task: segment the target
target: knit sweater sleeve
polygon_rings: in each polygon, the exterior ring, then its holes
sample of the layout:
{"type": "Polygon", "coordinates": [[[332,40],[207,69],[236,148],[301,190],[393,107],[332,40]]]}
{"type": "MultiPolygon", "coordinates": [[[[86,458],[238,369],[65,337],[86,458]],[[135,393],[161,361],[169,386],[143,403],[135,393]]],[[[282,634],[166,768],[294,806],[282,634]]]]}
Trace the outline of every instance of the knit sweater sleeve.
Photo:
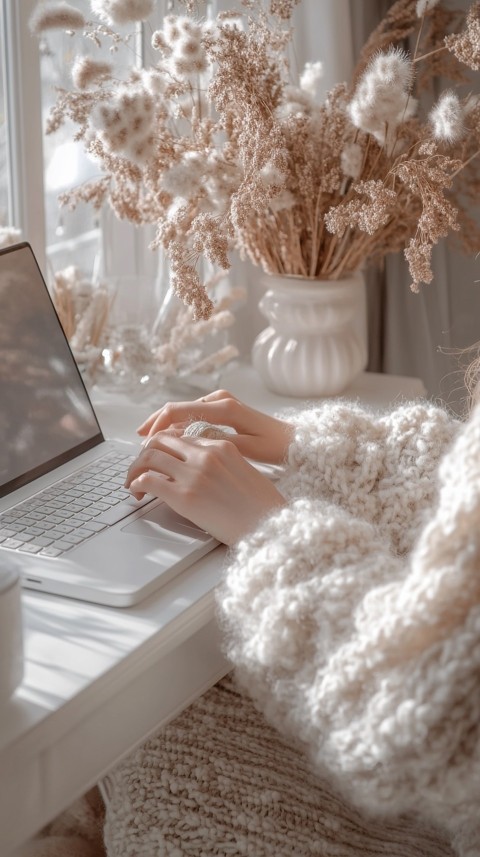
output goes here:
{"type": "Polygon", "coordinates": [[[288,504],[267,519],[238,545],[232,556],[218,598],[228,654],[241,681],[271,722],[305,749],[322,772],[326,769],[353,801],[374,812],[422,811],[436,822],[453,817],[457,825],[477,809],[480,790],[480,408],[462,429],[438,409],[416,405],[378,419],[345,405],[329,413],[339,426],[336,434],[324,411],[301,416],[290,454],[291,469],[285,481],[288,504]],[[397,519],[415,536],[400,537],[395,523],[397,519]]]}
{"type": "Polygon", "coordinates": [[[295,435],[288,453],[289,468],[280,490],[289,498],[324,499],[381,528],[395,552],[404,552],[410,549],[421,521],[423,510],[431,508],[436,488],[435,476],[440,457],[455,435],[458,425],[445,411],[426,402],[406,404],[381,416],[361,406],[342,402],[324,403],[321,407],[307,410],[294,417],[295,435]]]}

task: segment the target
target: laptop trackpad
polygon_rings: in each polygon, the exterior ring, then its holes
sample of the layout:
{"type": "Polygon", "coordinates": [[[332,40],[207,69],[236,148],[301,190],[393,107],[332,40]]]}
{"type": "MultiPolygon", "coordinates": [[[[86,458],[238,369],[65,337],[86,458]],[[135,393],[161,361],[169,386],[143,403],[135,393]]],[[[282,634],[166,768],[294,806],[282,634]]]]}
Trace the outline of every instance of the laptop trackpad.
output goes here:
{"type": "Polygon", "coordinates": [[[165,504],[161,503],[137,518],[131,523],[122,528],[122,531],[131,534],[176,542],[186,544],[198,540],[205,541],[211,537],[204,531],[198,528],[191,522],[176,513],[165,504]]]}

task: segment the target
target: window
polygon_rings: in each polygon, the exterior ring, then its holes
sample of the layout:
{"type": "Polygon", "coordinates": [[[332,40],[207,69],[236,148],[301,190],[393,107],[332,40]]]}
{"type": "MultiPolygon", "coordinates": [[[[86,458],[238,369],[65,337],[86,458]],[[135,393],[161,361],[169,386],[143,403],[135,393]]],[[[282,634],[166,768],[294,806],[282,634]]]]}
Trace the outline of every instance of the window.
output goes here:
{"type": "MultiPolygon", "coordinates": [[[[9,172],[7,134],[7,105],[5,88],[6,78],[6,69],[3,62],[0,66],[0,226],[10,225],[11,217],[10,211],[11,209],[9,198],[9,172]]],[[[4,42],[4,34],[3,17],[0,9],[0,38],[3,45],[4,42]]],[[[5,54],[2,50],[2,56],[5,57],[5,54]]]]}
{"type": "Polygon", "coordinates": [[[0,225],[7,225],[9,221],[8,176],[7,146],[6,135],[6,111],[5,98],[3,89],[4,85],[3,75],[0,69],[0,225]]]}
{"type": "Polygon", "coordinates": [[[0,14],[1,24],[1,49],[4,90],[6,152],[4,161],[7,171],[8,217],[11,224],[21,229],[23,237],[31,242],[41,266],[45,271],[45,239],[43,205],[42,132],[40,117],[40,94],[38,64],[38,47],[29,30],[28,21],[35,5],[35,0],[22,0],[21,4],[14,0],[1,0],[0,14]]]}
{"type": "MultiPolygon", "coordinates": [[[[55,87],[69,86],[72,64],[81,44],[85,52],[85,40],[79,35],[70,36],[60,31],[49,31],[40,39],[30,33],[29,20],[38,0],[0,0],[0,35],[3,64],[0,68],[0,225],[7,222],[21,229],[23,238],[30,241],[45,274],[72,264],[82,268],[87,275],[96,276],[102,268],[111,273],[146,273],[155,264],[145,252],[149,237],[129,224],[119,223],[109,210],[98,214],[88,205],[80,204],[74,212],[59,207],[58,194],[98,174],[97,166],[86,156],[82,143],[73,142],[73,128],[64,127],[50,136],[45,134],[46,121],[51,107],[56,99],[55,87]]],[[[111,55],[106,41],[102,49],[105,56],[120,66],[126,51],[135,50],[140,60],[142,52],[142,38],[139,32],[133,47],[126,47],[111,55]]],[[[90,6],[88,0],[75,0],[75,4],[88,18],[90,6]]],[[[165,4],[159,3],[161,13],[165,4]]]]}
{"type": "MultiPolygon", "coordinates": [[[[74,140],[75,128],[66,124],[50,135],[45,134],[49,114],[56,100],[58,88],[70,89],[72,67],[76,56],[84,47],[84,39],[78,34],[69,35],[58,29],[43,34],[39,42],[41,97],[41,121],[44,132],[43,141],[44,211],[46,245],[49,260],[55,271],[77,261],[87,274],[93,273],[100,248],[99,217],[92,207],[81,203],[74,212],[65,207],[60,207],[58,198],[61,193],[87,182],[98,174],[98,169],[92,160],[87,157],[82,143],[74,140]]],[[[88,0],[77,0],[76,6],[88,19],[89,7],[88,0]]]]}
{"type": "MultiPolygon", "coordinates": [[[[74,139],[77,128],[66,123],[56,132],[43,136],[43,163],[46,243],[49,262],[55,271],[73,263],[94,279],[106,269],[110,273],[115,270],[140,273],[138,247],[143,239],[131,225],[118,223],[109,211],[97,212],[88,204],[80,203],[73,211],[59,205],[58,197],[61,193],[75,188],[99,176],[99,167],[85,152],[83,142],[74,139]],[[112,246],[118,259],[113,259],[112,246]]],[[[132,52],[137,58],[140,65],[142,56],[142,34],[140,27],[126,46],[121,44],[115,52],[110,51],[111,43],[108,38],[102,38],[100,48],[84,39],[80,33],[70,35],[62,31],[47,31],[39,41],[41,96],[41,122],[45,132],[50,111],[56,101],[58,88],[70,89],[72,67],[77,56],[88,52],[96,58],[112,62],[121,77],[121,66],[132,63],[132,52]]],[[[75,5],[87,20],[91,17],[89,0],[76,0],[75,5]]],[[[124,34],[132,33],[132,27],[127,27],[124,34]]]]}

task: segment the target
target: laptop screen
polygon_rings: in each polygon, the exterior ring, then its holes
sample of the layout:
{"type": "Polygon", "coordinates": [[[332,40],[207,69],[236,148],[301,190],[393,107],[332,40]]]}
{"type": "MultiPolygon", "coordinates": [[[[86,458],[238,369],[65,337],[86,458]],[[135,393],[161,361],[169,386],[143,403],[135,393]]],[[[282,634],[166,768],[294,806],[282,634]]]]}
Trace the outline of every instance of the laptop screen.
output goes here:
{"type": "Polygon", "coordinates": [[[103,437],[83,383],[39,268],[29,244],[23,243],[0,251],[0,497],[59,466],[102,441],[103,437]]]}

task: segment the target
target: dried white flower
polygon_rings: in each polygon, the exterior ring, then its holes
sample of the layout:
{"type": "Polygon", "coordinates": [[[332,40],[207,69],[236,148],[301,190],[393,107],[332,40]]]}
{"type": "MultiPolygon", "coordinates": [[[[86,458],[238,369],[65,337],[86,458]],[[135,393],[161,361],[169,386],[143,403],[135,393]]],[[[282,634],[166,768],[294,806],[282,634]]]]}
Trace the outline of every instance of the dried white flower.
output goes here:
{"type": "Polygon", "coordinates": [[[438,4],[439,0],[417,0],[416,7],[416,13],[419,18],[423,17],[427,12],[429,12],[438,4]]]}
{"type": "Polygon", "coordinates": [[[173,165],[169,170],[164,172],[161,183],[162,189],[168,192],[174,197],[180,197],[184,199],[188,199],[196,195],[201,184],[205,171],[205,159],[200,153],[191,151],[185,153],[181,161],[173,165]]]}
{"type": "Polygon", "coordinates": [[[142,165],[152,156],[154,149],[153,120],[154,116],[154,103],[151,95],[141,84],[134,87],[122,86],[118,88],[115,95],[108,101],[102,101],[95,105],[91,113],[91,127],[97,132],[100,139],[108,152],[123,155],[131,159],[134,163],[142,165]]]}
{"type": "Polygon", "coordinates": [[[440,97],[436,104],[430,112],[429,119],[433,127],[433,134],[436,139],[451,143],[461,139],[465,131],[464,120],[464,110],[459,98],[453,91],[445,91],[440,97]]]}
{"type": "Polygon", "coordinates": [[[269,205],[270,210],[275,213],[293,208],[296,203],[296,200],[293,194],[288,189],[283,189],[280,193],[270,200],[269,205]]]}
{"type": "Polygon", "coordinates": [[[386,143],[387,137],[391,138],[399,124],[411,116],[416,111],[417,103],[409,94],[413,76],[412,63],[404,52],[396,48],[391,48],[387,51],[376,55],[362,76],[347,109],[350,117],[355,126],[374,135],[380,144],[386,143]]]}
{"type": "Polygon", "coordinates": [[[72,81],[77,88],[83,90],[103,80],[110,78],[112,74],[113,68],[112,64],[104,61],[95,60],[89,56],[80,56],[75,61],[72,70],[72,81]]]}
{"type": "Polygon", "coordinates": [[[182,78],[183,77],[187,78],[193,75],[197,75],[207,70],[207,63],[205,55],[203,53],[193,58],[183,56],[178,54],[172,57],[170,65],[173,74],[178,77],[182,78]]]}
{"type": "Polygon", "coordinates": [[[191,35],[193,36],[198,35],[201,30],[200,26],[196,22],[185,16],[167,15],[164,20],[163,35],[168,46],[174,49],[177,42],[191,35]]]}
{"type": "Polygon", "coordinates": [[[146,20],[153,10],[155,4],[155,0],[91,0],[91,7],[93,12],[102,20],[111,25],[116,25],[121,26],[130,23],[146,20]]]}
{"type": "Polygon", "coordinates": [[[21,238],[21,231],[11,226],[7,226],[3,227],[0,227],[0,249],[10,245],[17,243],[21,238]]]}
{"type": "Polygon", "coordinates": [[[85,24],[85,19],[82,13],[77,9],[71,5],[65,2],[52,2],[37,6],[30,18],[29,24],[32,32],[38,34],[45,31],[54,29],[73,30],[82,29],[85,24]]]}
{"type": "Polygon", "coordinates": [[[265,186],[274,186],[283,187],[285,183],[285,176],[273,163],[268,163],[260,169],[259,174],[262,181],[265,186]]]}
{"type": "Polygon", "coordinates": [[[344,175],[356,179],[360,176],[363,159],[363,151],[361,146],[357,143],[352,142],[347,144],[342,151],[341,156],[341,165],[344,175]]]}
{"type": "Polygon", "coordinates": [[[411,61],[408,55],[401,48],[391,47],[385,52],[379,52],[373,59],[368,69],[374,83],[379,86],[387,86],[391,85],[401,87],[404,91],[409,89],[411,85],[413,77],[413,70],[411,61]]]}
{"type": "Polygon", "coordinates": [[[151,40],[152,49],[161,51],[167,54],[167,55],[171,53],[171,50],[165,38],[162,30],[156,30],[153,34],[151,40]]]}
{"type": "Polygon", "coordinates": [[[167,59],[165,69],[176,78],[186,78],[204,72],[208,65],[206,53],[202,42],[202,38],[205,26],[186,17],[170,15],[164,19],[164,29],[155,31],[152,37],[152,47],[162,52],[167,59]]]}
{"type": "Polygon", "coordinates": [[[164,93],[166,88],[166,80],[165,75],[161,70],[153,69],[141,69],[141,80],[146,90],[155,98],[164,93]]]}
{"type": "Polygon", "coordinates": [[[309,94],[313,98],[316,96],[318,88],[318,82],[323,76],[323,64],[320,62],[309,63],[309,62],[305,64],[304,69],[300,77],[300,88],[309,94]]]}
{"type": "Polygon", "coordinates": [[[213,354],[207,356],[197,364],[195,368],[197,373],[209,373],[219,368],[229,361],[238,357],[239,353],[238,349],[232,345],[226,345],[213,354]]]}
{"type": "Polygon", "coordinates": [[[195,32],[186,34],[175,43],[173,55],[178,58],[195,61],[200,57],[205,56],[201,42],[201,31],[199,27],[198,33],[195,32]]]}
{"type": "Polygon", "coordinates": [[[212,152],[208,155],[203,186],[207,195],[204,201],[204,209],[216,214],[222,214],[226,211],[232,195],[238,187],[242,179],[243,173],[238,164],[230,162],[228,164],[217,152],[212,152]]]}
{"type": "Polygon", "coordinates": [[[306,90],[292,85],[285,85],[283,92],[283,101],[275,111],[276,117],[281,120],[290,116],[303,115],[310,115],[314,107],[314,103],[312,95],[306,90]]]}

